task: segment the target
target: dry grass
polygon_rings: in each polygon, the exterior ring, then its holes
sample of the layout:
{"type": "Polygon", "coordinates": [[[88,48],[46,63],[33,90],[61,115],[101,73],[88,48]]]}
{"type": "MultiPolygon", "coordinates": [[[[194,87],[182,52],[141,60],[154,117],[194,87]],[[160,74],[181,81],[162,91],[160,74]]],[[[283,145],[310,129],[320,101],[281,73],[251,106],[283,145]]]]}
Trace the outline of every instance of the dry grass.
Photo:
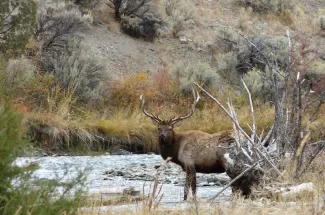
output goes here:
{"type": "Polygon", "coordinates": [[[120,208],[113,206],[103,211],[99,208],[93,208],[89,210],[80,211],[79,215],[92,215],[97,214],[108,215],[112,214],[133,215],[154,215],[158,214],[165,215],[195,215],[200,214],[204,215],[209,214],[223,215],[221,214],[238,215],[248,214],[253,215],[267,215],[271,214],[273,215],[294,214],[315,215],[313,214],[321,215],[325,214],[322,208],[322,204],[321,199],[314,198],[316,200],[307,202],[301,201],[275,201],[267,199],[254,200],[248,199],[244,199],[240,196],[226,202],[211,204],[202,200],[197,203],[197,208],[193,202],[189,202],[185,204],[187,206],[182,205],[176,206],[172,208],[168,208],[161,206],[154,210],[153,211],[145,210],[143,204],[131,205],[128,207],[120,208]]]}
{"type": "Polygon", "coordinates": [[[143,143],[146,151],[155,151],[156,147],[156,136],[154,131],[156,130],[150,119],[146,119],[143,115],[138,112],[133,113],[129,113],[125,111],[119,111],[114,114],[106,119],[100,120],[94,120],[90,122],[90,126],[96,130],[111,137],[115,137],[122,140],[127,143],[131,144],[135,142],[134,141],[143,143]]]}
{"type": "MultiPolygon", "coordinates": [[[[252,197],[248,199],[245,199],[241,196],[234,194],[228,201],[216,202],[212,204],[200,198],[196,204],[191,200],[185,203],[171,207],[166,206],[161,204],[153,210],[148,210],[149,201],[139,202],[136,204],[125,204],[123,208],[113,204],[108,208],[100,208],[100,206],[91,208],[87,210],[78,211],[80,215],[108,214],[139,215],[153,215],[160,214],[169,215],[188,214],[192,215],[203,214],[201,215],[210,214],[222,215],[220,214],[239,215],[247,214],[258,215],[262,214],[269,215],[295,214],[304,215],[325,215],[325,172],[323,167],[324,163],[324,155],[317,158],[307,173],[302,177],[300,181],[294,181],[293,176],[294,167],[290,162],[286,162],[287,164],[285,167],[286,171],[283,177],[267,183],[266,187],[276,183],[275,187],[277,186],[287,184],[298,184],[306,182],[313,182],[316,192],[313,196],[309,193],[302,193],[299,195],[294,196],[290,199],[282,199],[277,196],[261,197],[252,197]]],[[[263,192],[267,193],[266,188],[263,192]]]]}
{"type": "MultiPolygon", "coordinates": [[[[48,128],[44,132],[53,140],[58,140],[58,145],[73,146],[79,145],[89,149],[100,143],[97,138],[97,134],[102,134],[101,137],[110,140],[116,140],[117,143],[130,144],[143,144],[145,151],[155,151],[157,148],[157,136],[156,127],[149,118],[144,115],[140,109],[130,111],[128,108],[115,111],[109,114],[93,114],[85,113],[81,116],[54,113],[38,112],[28,112],[26,115],[26,121],[35,125],[48,128]],[[74,143],[70,135],[77,137],[78,143],[74,143]]],[[[197,110],[193,116],[189,119],[184,121],[177,130],[181,131],[192,130],[200,130],[209,133],[214,133],[232,129],[232,123],[224,113],[213,104],[207,102],[201,110],[197,110]]],[[[190,104],[185,103],[183,105],[170,108],[170,106],[158,107],[154,104],[150,105],[149,111],[155,114],[159,114],[161,118],[170,118],[175,115],[180,115],[187,114],[190,109],[190,104]]],[[[272,125],[273,119],[273,111],[271,107],[263,106],[256,108],[256,120],[260,131],[272,125]]],[[[238,117],[244,128],[249,132],[249,128],[246,124],[251,124],[250,110],[248,104],[238,108],[238,117]]],[[[48,144],[48,140],[42,140],[44,145],[48,144]]]]}
{"type": "MultiPolygon", "coordinates": [[[[96,136],[99,134],[105,139],[112,143],[112,140],[124,144],[143,144],[144,151],[155,151],[157,148],[157,134],[155,125],[142,112],[139,108],[138,94],[141,92],[137,92],[135,96],[133,93],[128,102],[131,107],[110,107],[111,111],[106,111],[101,108],[101,113],[89,112],[84,112],[73,107],[74,104],[69,96],[60,100],[54,108],[48,108],[47,110],[39,111],[34,110],[26,114],[27,121],[35,123],[39,125],[45,125],[52,128],[52,139],[61,139],[54,137],[58,135],[65,135],[67,140],[72,141],[68,134],[75,135],[80,143],[74,143],[71,145],[83,145],[87,148],[91,148],[100,142],[96,136]]],[[[177,130],[181,131],[192,130],[200,130],[209,133],[214,133],[227,130],[232,130],[232,122],[217,105],[203,97],[194,115],[189,119],[183,121],[181,125],[177,130]]],[[[180,115],[187,114],[190,109],[192,101],[191,97],[162,102],[163,97],[156,94],[151,91],[144,91],[149,95],[147,101],[146,108],[150,112],[157,114],[162,118],[166,119],[180,115]]],[[[247,98],[240,93],[236,95],[233,91],[226,89],[221,89],[215,93],[217,98],[224,104],[226,104],[227,98],[231,98],[238,114],[238,118],[240,123],[247,132],[250,133],[251,118],[251,114],[247,98]]],[[[271,105],[255,103],[255,115],[257,126],[259,132],[267,131],[273,123],[274,117],[274,111],[271,105]]],[[[323,129],[325,126],[325,108],[321,107],[317,120],[311,124],[311,140],[316,141],[324,137],[323,129]]],[[[308,114],[304,120],[306,125],[308,114]]],[[[56,99],[50,99],[49,101],[56,101],[56,99]]],[[[68,143],[64,144],[68,146],[72,144],[68,143]]],[[[174,91],[170,90],[169,94],[174,91]]],[[[124,91],[121,91],[123,96],[124,91]]]]}

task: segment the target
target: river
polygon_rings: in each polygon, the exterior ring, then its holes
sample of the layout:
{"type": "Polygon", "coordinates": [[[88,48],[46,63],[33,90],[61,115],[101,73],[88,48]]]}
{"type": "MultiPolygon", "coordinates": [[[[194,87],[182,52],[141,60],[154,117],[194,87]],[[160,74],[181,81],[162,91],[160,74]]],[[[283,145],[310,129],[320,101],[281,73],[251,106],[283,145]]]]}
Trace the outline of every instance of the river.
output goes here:
{"type": "MultiPolygon", "coordinates": [[[[52,157],[48,156],[42,157],[19,157],[16,161],[16,165],[25,165],[31,162],[37,162],[40,168],[34,172],[34,176],[38,178],[45,178],[49,179],[60,178],[64,180],[70,179],[76,175],[78,171],[87,170],[87,176],[86,187],[89,193],[99,193],[103,191],[121,189],[132,187],[146,194],[148,194],[152,188],[153,183],[153,179],[156,173],[155,165],[163,163],[162,158],[158,155],[146,155],[113,155],[91,156],[62,156],[52,157]]],[[[183,198],[183,189],[185,174],[176,164],[169,163],[158,173],[158,177],[162,190],[163,196],[161,202],[162,205],[170,207],[184,203],[183,198]]],[[[230,180],[223,174],[197,174],[197,195],[198,199],[209,199],[222,189],[224,185],[230,180]]],[[[224,201],[228,199],[231,193],[231,189],[227,189],[219,198],[218,201],[224,201]]]]}

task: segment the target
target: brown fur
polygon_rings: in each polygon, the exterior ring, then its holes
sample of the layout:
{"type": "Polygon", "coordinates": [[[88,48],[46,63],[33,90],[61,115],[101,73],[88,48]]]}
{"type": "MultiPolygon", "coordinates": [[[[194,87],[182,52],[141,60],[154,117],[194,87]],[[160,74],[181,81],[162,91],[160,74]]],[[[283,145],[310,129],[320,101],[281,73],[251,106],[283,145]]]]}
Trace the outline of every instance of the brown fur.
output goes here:
{"type": "Polygon", "coordinates": [[[165,160],[170,157],[171,161],[181,166],[184,171],[186,171],[186,181],[184,189],[184,200],[186,200],[191,186],[194,198],[196,193],[196,172],[205,173],[221,173],[225,172],[226,160],[224,156],[227,150],[225,147],[227,147],[235,141],[232,133],[227,131],[213,134],[210,134],[195,130],[183,132],[175,132],[173,127],[183,120],[191,117],[200,98],[199,94],[193,89],[194,102],[190,113],[186,115],[178,117],[174,117],[169,120],[164,120],[154,115],[147,112],[144,107],[145,102],[143,97],[141,94],[140,99],[142,102],[142,109],[144,114],[152,119],[158,126],[159,147],[161,155],[165,160]]]}
{"type": "Polygon", "coordinates": [[[184,171],[186,171],[186,182],[184,190],[184,199],[186,201],[190,186],[192,189],[193,196],[195,196],[196,190],[196,172],[205,173],[221,173],[225,172],[226,159],[223,157],[227,149],[220,147],[228,147],[234,140],[232,133],[227,131],[213,134],[210,134],[195,130],[183,132],[177,132],[173,130],[173,125],[169,125],[165,120],[164,123],[158,123],[159,133],[159,147],[161,155],[164,159],[171,157],[171,161],[181,166],[184,171]],[[160,137],[164,134],[165,139],[160,137]]]}

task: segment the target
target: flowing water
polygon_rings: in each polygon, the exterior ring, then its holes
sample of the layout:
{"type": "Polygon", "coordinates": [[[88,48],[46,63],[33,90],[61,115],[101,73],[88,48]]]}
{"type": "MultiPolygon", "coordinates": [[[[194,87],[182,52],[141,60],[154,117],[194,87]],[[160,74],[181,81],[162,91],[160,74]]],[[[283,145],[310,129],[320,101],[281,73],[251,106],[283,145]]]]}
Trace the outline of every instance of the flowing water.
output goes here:
{"type": "MultiPolygon", "coordinates": [[[[106,191],[133,187],[143,193],[148,194],[152,188],[153,182],[153,178],[156,173],[154,166],[163,162],[162,158],[158,155],[105,155],[101,156],[69,156],[47,157],[21,157],[16,160],[16,165],[25,165],[31,162],[37,162],[39,165],[39,169],[35,171],[34,176],[40,178],[45,178],[49,179],[60,178],[64,180],[71,178],[77,175],[78,171],[87,170],[87,188],[90,193],[99,193],[104,190],[106,191]]],[[[184,204],[183,197],[183,187],[185,174],[177,165],[169,163],[165,169],[159,173],[159,177],[160,184],[163,184],[162,189],[163,196],[161,203],[163,206],[172,207],[176,205],[184,204]]],[[[215,174],[198,174],[198,182],[197,195],[198,199],[209,199],[224,187],[218,182],[218,186],[211,182],[207,182],[207,178],[211,177],[215,177],[215,174]]],[[[232,190],[228,189],[217,200],[222,201],[227,200],[232,190]]]]}

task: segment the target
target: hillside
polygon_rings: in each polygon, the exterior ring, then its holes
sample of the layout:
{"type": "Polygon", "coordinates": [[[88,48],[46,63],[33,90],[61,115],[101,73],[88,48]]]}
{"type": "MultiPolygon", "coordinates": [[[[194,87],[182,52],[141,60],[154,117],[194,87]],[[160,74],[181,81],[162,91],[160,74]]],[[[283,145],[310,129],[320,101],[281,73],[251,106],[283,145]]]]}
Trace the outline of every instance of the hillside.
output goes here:
{"type": "MultiPolygon", "coordinates": [[[[79,146],[82,139],[82,149],[107,149],[127,144],[141,151],[156,150],[155,128],[139,109],[139,97],[142,93],[149,103],[147,109],[165,117],[187,113],[192,99],[190,94],[192,83],[196,82],[211,92],[224,104],[230,97],[238,109],[240,122],[244,122],[250,119],[249,103],[240,79],[244,78],[256,104],[257,122],[261,131],[274,123],[273,108],[274,96],[267,77],[270,67],[266,69],[266,61],[275,63],[276,67],[287,74],[302,74],[304,92],[316,92],[310,98],[317,97],[321,105],[323,100],[323,79],[325,72],[325,2],[320,0],[303,1],[299,0],[261,1],[236,0],[216,1],[174,0],[136,1],[100,0],[57,1],[36,1],[34,16],[25,15],[25,25],[17,25],[13,22],[2,42],[4,81],[14,88],[4,88],[7,94],[15,95],[13,103],[26,115],[30,135],[35,143],[50,150],[57,150],[72,146],[79,146]],[[113,2],[123,2],[118,9],[114,10],[113,2]],[[18,30],[22,26],[27,29],[18,30]],[[16,32],[24,32],[21,36],[16,32]]],[[[198,108],[200,113],[182,124],[181,130],[196,129],[211,133],[231,129],[231,122],[211,100],[203,99],[198,108]]],[[[321,139],[323,126],[321,113],[312,125],[314,140],[321,139]]],[[[317,109],[322,113],[324,107],[317,109]]],[[[25,14],[29,10],[22,10],[25,14]]]]}
{"type": "MultiPolygon", "coordinates": [[[[142,39],[135,38],[125,35],[119,27],[118,21],[114,20],[113,10],[103,3],[92,9],[92,14],[95,22],[100,24],[91,27],[91,29],[83,35],[92,52],[98,57],[108,61],[109,69],[118,74],[126,73],[128,74],[139,71],[150,71],[155,72],[164,67],[174,69],[175,65],[192,62],[203,62],[207,63],[216,70],[217,68],[216,58],[220,52],[216,41],[218,36],[220,36],[220,29],[230,26],[248,36],[281,36],[286,34],[288,29],[292,37],[299,35],[304,35],[306,39],[312,37],[312,44],[324,44],[325,40],[321,31],[320,24],[320,17],[324,15],[325,4],[322,0],[308,1],[295,0],[295,7],[286,14],[278,14],[270,12],[259,13],[254,11],[251,7],[245,7],[245,1],[237,1],[233,0],[221,1],[190,1],[188,8],[193,14],[193,18],[189,21],[185,23],[183,29],[175,36],[173,36],[173,20],[164,13],[164,0],[154,2],[160,9],[168,24],[162,31],[162,37],[156,39],[152,42],[147,42],[142,39]]],[[[323,47],[320,47],[321,56],[324,57],[325,52],[323,47]]]]}

